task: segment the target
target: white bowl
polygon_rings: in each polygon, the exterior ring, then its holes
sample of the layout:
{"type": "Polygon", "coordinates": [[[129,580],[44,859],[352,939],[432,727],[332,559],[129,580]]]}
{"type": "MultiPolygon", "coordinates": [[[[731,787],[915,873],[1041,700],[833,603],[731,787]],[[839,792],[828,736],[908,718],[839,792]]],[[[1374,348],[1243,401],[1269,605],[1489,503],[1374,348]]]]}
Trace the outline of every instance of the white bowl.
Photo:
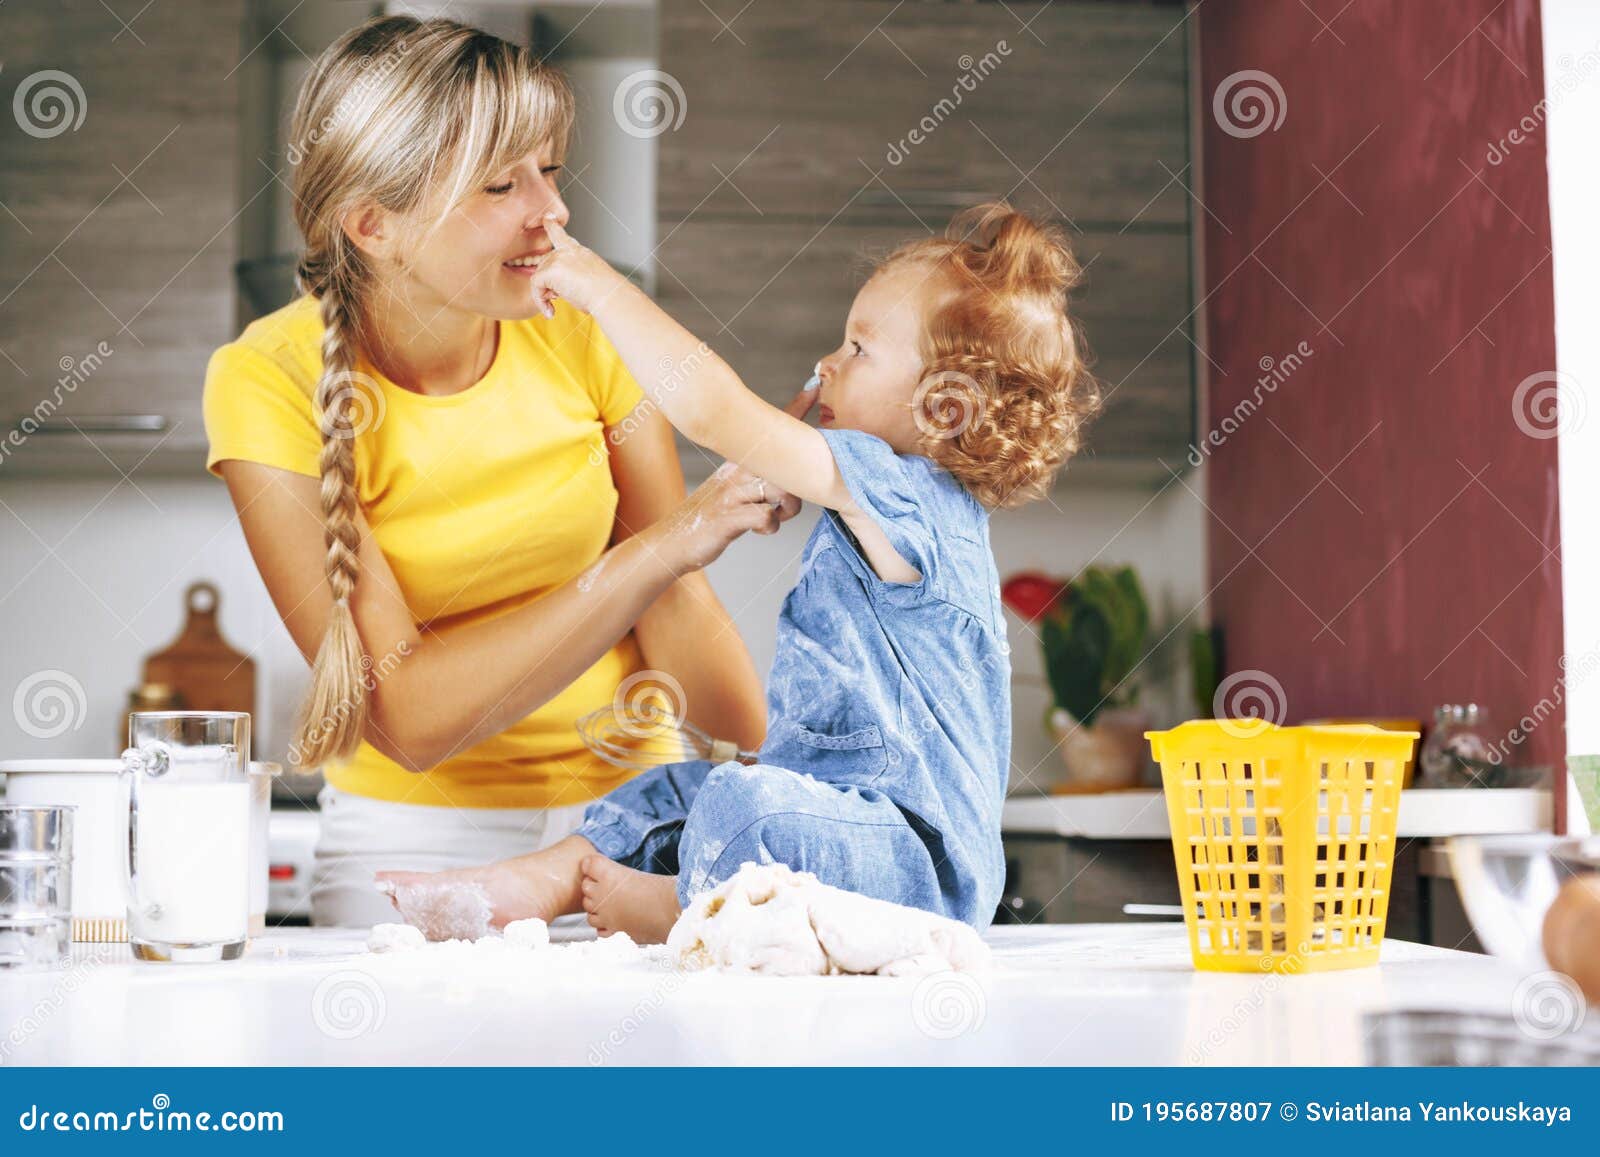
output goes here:
{"type": "MultiPolygon", "coordinates": [[[[77,806],[72,875],[72,939],[79,942],[119,942],[127,940],[125,874],[121,860],[127,850],[127,803],[119,777],[124,764],[118,759],[33,759],[0,761],[0,775],[6,779],[6,802],[20,804],[77,806]]],[[[267,896],[267,817],[270,806],[271,779],[283,770],[277,763],[252,762],[252,810],[250,860],[251,882],[251,931],[264,931],[267,896]]]]}
{"type": "Polygon", "coordinates": [[[122,763],[117,759],[31,759],[0,761],[0,775],[5,775],[7,803],[42,805],[72,805],[77,808],[72,865],[72,938],[77,941],[110,942],[126,940],[126,896],[119,858],[125,845],[127,814],[119,782],[122,763]]]}
{"type": "Polygon", "coordinates": [[[1541,945],[1544,918],[1562,885],[1576,875],[1600,868],[1600,837],[1578,838],[1541,833],[1521,835],[1452,837],[1447,843],[1451,870],[1464,907],[1480,942],[1491,954],[1515,960],[1532,967],[1546,967],[1541,945]]]}

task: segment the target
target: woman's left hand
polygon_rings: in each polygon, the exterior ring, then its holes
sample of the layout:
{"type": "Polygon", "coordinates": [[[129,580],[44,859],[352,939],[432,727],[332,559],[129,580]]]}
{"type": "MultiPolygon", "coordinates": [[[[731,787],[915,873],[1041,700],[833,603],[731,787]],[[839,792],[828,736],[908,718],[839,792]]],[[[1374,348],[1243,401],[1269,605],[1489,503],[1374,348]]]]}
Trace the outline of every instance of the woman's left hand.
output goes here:
{"type": "Polygon", "coordinates": [[[552,216],[544,220],[544,228],[554,248],[539,260],[531,285],[535,303],[545,317],[554,317],[553,301],[558,296],[586,313],[593,313],[596,306],[604,297],[632,284],[596,253],[574,240],[552,216]]]}

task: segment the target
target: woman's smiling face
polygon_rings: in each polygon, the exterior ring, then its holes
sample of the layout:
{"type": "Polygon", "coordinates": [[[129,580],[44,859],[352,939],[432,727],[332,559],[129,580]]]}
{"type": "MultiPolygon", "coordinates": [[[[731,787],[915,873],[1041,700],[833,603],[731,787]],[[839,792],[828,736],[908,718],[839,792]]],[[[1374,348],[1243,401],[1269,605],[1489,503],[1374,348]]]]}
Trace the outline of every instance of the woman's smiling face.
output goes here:
{"type": "Polygon", "coordinates": [[[562,164],[543,148],[494,176],[489,184],[467,195],[413,254],[410,275],[444,306],[503,320],[522,320],[538,314],[528,285],[533,269],[513,262],[550,251],[552,247],[542,224],[545,216],[553,216],[564,227],[570,215],[556,182],[562,164]]]}

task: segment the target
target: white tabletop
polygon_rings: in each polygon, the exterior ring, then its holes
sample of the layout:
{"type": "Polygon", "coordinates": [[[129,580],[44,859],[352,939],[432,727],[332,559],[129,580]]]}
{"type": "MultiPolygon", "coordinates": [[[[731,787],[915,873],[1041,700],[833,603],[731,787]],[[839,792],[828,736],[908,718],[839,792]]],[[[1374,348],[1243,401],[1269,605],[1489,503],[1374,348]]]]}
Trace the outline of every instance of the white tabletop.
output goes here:
{"type": "Polygon", "coordinates": [[[1181,924],[1007,926],[990,930],[996,966],[985,982],[950,973],[918,981],[869,977],[775,978],[676,972],[662,955],[625,964],[530,970],[526,955],[443,951],[381,956],[365,953],[362,934],[344,930],[282,930],[258,939],[243,960],[206,966],[135,963],[125,947],[79,947],[71,969],[0,977],[0,1064],[168,1065],[835,1064],[1183,1064],[1308,1065],[1364,1063],[1361,1012],[1399,1007],[1509,1012],[1520,974],[1508,964],[1480,956],[1391,940],[1376,968],[1290,977],[1195,973],[1181,924]]]}

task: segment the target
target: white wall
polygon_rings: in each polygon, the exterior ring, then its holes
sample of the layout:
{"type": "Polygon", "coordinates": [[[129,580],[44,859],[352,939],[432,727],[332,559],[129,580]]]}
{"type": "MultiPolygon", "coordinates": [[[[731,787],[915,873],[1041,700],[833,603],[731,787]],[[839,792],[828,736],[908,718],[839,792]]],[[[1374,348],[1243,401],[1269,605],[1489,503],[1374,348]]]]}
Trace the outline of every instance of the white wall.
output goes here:
{"type": "Polygon", "coordinates": [[[1566,693],[1567,749],[1569,754],[1600,754],[1600,678],[1584,674],[1600,655],[1600,509],[1600,413],[1596,413],[1600,369],[1600,214],[1596,209],[1600,177],[1600,5],[1591,0],[1544,0],[1542,7],[1545,77],[1548,108],[1546,123],[1553,247],[1559,411],[1559,477],[1562,555],[1564,650],[1569,659],[1566,693]]]}
{"type": "MultiPolygon", "coordinates": [[[[115,733],[130,690],[141,681],[143,657],[170,644],[183,625],[185,586],[199,577],[213,580],[221,590],[220,628],[231,645],[254,656],[257,663],[257,755],[279,759],[287,742],[287,723],[280,720],[303,684],[304,665],[277,616],[251,561],[225,490],[220,481],[139,478],[137,483],[96,479],[0,479],[0,622],[4,628],[0,664],[0,758],[112,755],[122,750],[115,733]],[[56,737],[37,737],[25,731],[16,697],[21,682],[46,670],[63,671],[68,678],[48,680],[63,687],[82,686],[85,710],[77,715],[77,726],[56,737]]],[[[50,730],[50,716],[34,714],[37,730],[50,730]]]]}
{"type": "MultiPolygon", "coordinates": [[[[169,644],[183,624],[183,588],[197,577],[214,580],[222,590],[221,629],[231,645],[256,657],[257,667],[256,756],[282,760],[306,668],[281,625],[251,561],[223,485],[215,480],[141,479],[131,482],[0,479],[0,705],[0,758],[112,755],[121,748],[114,735],[129,690],[138,683],[144,656],[169,644]],[[13,702],[19,686],[39,672],[61,670],[83,689],[84,705],[76,727],[54,738],[37,738],[23,729],[13,702]]],[[[1068,574],[1091,561],[1132,563],[1139,568],[1157,616],[1170,621],[1191,611],[1202,596],[1202,510],[1175,482],[1160,496],[1137,490],[1065,491],[1023,510],[996,515],[992,534],[1002,576],[1027,567],[1068,574]]],[[[711,569],[710,576],[763,670],[770,666],[778,608],[796,573],[799,552],[815,514],[808,511],[777,536],[743,538],[711,569]]],[[[1016,763],[1027,772],[1053,759],[1042,722],[1047,704],[1037,645],[1015,620],[1010,630],[1015,670],[1016,763]]],[[[1161,723],[1191,711],[1157,694],[1150,699],[1161,723]]]]}
{"type": "Polygon", "coordinates": [[[561,65],[574,89],[576,105],[573,135],[562,190],[573,220],[581,226],[583,241],[623,271],[638,270],[645,288],[654,291],[653,257],[656,246],[657,139],[652,136],[634,136],[616,130],[611,97],[629,76],[656,66],[655,59],[640,57],[582,57],[564,61],[561,65]]]}

